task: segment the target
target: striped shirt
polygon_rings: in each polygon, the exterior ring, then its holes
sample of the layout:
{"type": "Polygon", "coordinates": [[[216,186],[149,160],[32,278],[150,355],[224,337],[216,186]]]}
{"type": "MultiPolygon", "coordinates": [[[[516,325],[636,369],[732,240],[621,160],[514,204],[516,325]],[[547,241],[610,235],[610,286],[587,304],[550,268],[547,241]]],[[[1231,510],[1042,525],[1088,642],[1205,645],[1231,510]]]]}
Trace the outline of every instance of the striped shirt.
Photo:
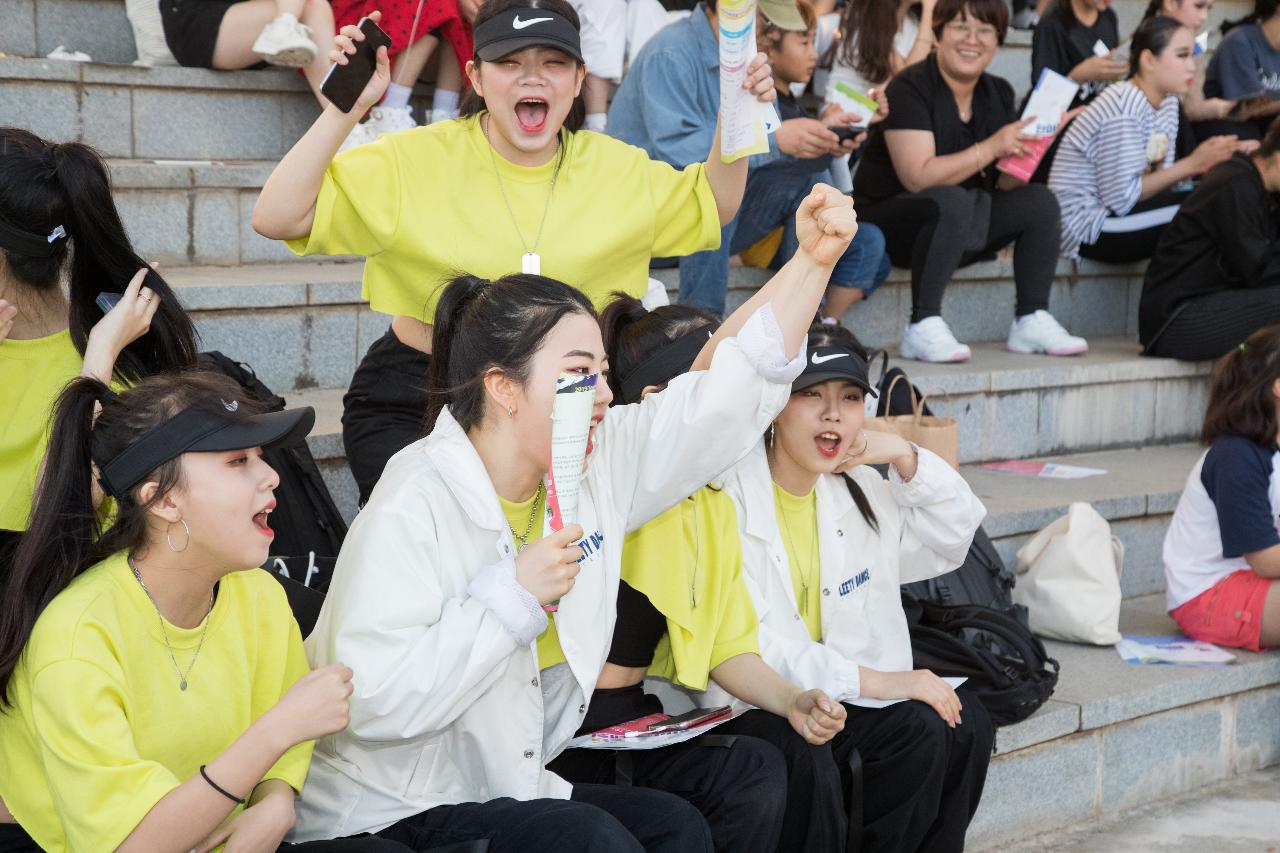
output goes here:
{"type": "Polygon", "coordinates": [[[1178,99],[1172,94],[1154,109],[1144,92],[1132,82],[1126,81],[1108,87],[1072,122],[1065,132],[1052,165],[1048,184],[1060,202],[1062,221],[1061,256],[1075,259],[1082,243],[1091,244],[1096,241],[1108,216],[1124,216],[1139,202],[1142,178],[1150,166],[1149,147],[1157,134],[1163,134],[1165,142],[1160,168],[1166,168],[1174,162],[1178,127],[1178,99]]]}

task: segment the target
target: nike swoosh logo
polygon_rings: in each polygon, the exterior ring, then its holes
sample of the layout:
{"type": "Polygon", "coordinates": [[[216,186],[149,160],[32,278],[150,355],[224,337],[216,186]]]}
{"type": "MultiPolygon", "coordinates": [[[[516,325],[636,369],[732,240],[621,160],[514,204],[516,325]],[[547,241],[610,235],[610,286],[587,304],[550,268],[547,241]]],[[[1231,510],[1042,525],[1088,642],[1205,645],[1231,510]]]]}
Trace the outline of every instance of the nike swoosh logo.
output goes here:
{"type": "Polygon", "coordinates": [[[517,15],[513,21],[513,29],[520,30],[537,23],[544,22],[548,22],[554,20],[549,17],[534,18],[522,21],[517,15]]]}
{"type": "Polygon", "coordinates": [[[810,359],[815,366],[839,358],[847,357],[848,353],[838,353],[825,356],[820,356],[815,352],[810,359]]]}

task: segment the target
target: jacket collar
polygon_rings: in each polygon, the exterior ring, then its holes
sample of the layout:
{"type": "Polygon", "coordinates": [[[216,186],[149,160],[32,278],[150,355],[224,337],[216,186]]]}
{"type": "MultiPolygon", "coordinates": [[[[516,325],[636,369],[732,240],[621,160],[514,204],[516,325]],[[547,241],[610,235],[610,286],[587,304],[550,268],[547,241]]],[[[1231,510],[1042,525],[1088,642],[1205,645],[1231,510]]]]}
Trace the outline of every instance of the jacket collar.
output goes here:
{"type": "Polygon", "coordinates": [[[707,16],[705,3],[698,3],[686,21],[691,30],[696,43],[699,61],[707,68],[719,71],[720,64],[718,39],[707,16]]]}
{"type": "MultiPolygon", "coordinates": [[[[749,535],[765,541],[773,541],[779,534],[771,485],[772,481],[764,442],[760,441],[738,465],[745,532],[749,535]]],[[[828,518],[838,522],[850,512],[857,510],[845,481],[845,475],[823,475],[816,484],[817,496],[816,507],[819,518],[828,518]]]]}
{"type": "Polygon", "coordinates": [[[438,416],[436,424],[428,438],[426,449],[447,487],[472,521],[482,528],[498,531],[507,530],[507,524],[490,477],[474,446],[446,406],[438,416]]]}

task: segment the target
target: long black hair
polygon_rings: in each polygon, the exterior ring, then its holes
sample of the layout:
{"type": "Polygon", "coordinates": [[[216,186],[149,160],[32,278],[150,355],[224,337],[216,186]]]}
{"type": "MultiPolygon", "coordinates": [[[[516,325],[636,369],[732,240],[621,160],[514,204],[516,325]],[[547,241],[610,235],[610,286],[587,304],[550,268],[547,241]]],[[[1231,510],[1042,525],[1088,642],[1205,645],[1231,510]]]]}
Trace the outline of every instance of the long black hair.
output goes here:
{"type": "MultiPolygon", "coordinates": [[[[10,226],[39,234],[49,234],[62,225],[69,239],[54,241],[55,251],[48,257],[37,257],[0,247],[9,276],[22,286],[38,292],[49,292],[67,280],[70,300],[69,322],[72,341],[83,355],[90,330],[103,315],[95,300],[101,291],[121,293],[138,270],[148,266],[132,247],[112,197],[109,175],[103,160],[93,148],[79,143],[50,143],[23,129],[0,126],[0,219],[10,226]]],[[[131,381],[156,372],[194,365],[197,352],[195,328],[167,283],[155,271],[148,271],[145,283],[161,301],[148,333],[127,347],[116,362],[116,375],[131,381]]]]}
{"type": "MultiPolygon", "coordinates": [[[[139,549],[145,545],[149,507],[182,483],[180,458],[162,464],[146,478],[160,486],[148,503],[138,499],[143,483],[118,498],[112,523],[105,531],[93,501],[92,484],[95,467],[117,456],[146,432],[192,405],[217,404],[219,399],[244,399],[238,385],[223,375],[197,371],[151,375],[117,396],[108,394],[107,385],[87,376],[71,381],[55,405],[49,451],[37,489],[28,529],[20,536],[0,604],[0,704],[7,705],[12,676],[41,611],[78,575],[111,554],[139,549]],[[102,409],[95,422],[95,405],[101,401],[102,409]]],[[[257,405],[245,399],[241,409],[250,415],[258,411],[257,405]]]]}
{"type": "MultiPolygon", "coordinates": [[[[808,346],[811,350],[820,347],[842,347],[859,354],[865,362],[868,358],[868,352],[851,330],[841,325],[817,322],[808,329],[808,346]]],[[[878,520],[865,493],[857,482],[846,474],[842,477],[858,510],[868,525],[879,533],[878,520]]],[[[766,447],[771,441],[772,429],[765,435],[766,447]]]]}
{"type": "MultiPolygon", "coordinates": [[[[581,30],[581,19],[574,7],[565,0],[486,0],[477,12],[472,31],[488,20],[512,8],[544,9],[554,12],[569,21],[576,30],[581,30]]],[[[563,126],[572,133],[581,130],[585,123],[586,109],[584,96],[580,91],[566,116],[563,126]]],[[[461,98],[459,106],[459,119],[480,113],[487,109],[484,99],[469,86],[461,98]]],[[[483,61],[478,55],[472,57],[478,67],[483,61]]],[[[580,64],[571,57],[575,65],[580,64]]]]}
{"type": "Polygon", "coordinates": [[[597,315],[589,299],[579,291],[555,279],[530,274],[513,274],[492,281],[467,274],[456,277],[445,286],[435,312],[428,382],[428,408],[425,428],[430,433],[445,405],[465,431],[480,423],[485,413],[484,376],[495,367],[515,382],[527,381],[529,366],[544,338],[563,317],[578,312],[596,320],[597,315]]]}
{"type": "Polygon", "coordinates": [[[1254,7],[1251,13],[1241,18],[1230,21],[1225,21],[1221,24],[1220,31],[1225,34],[1235,27],[1248,23],[1261,23],[1270,19],[1280,8],[1280,0],[1254,0],[1254,7]]]}
{"type": "Polygon", "coordinates": [[[1159,57],[1168,47],[1177,31],[1186,27],[1174,18],[1162,15],[1157,15],[1143,20],[1135,30],[1132,39],[1129,58],[1130,66],[1129,73],[1131,77],[1137,75],[1140,69],[1140,60],[1142,52],[1149,52],[1155,57],[1159,57]]]}
{"type": "MultiPolygon", "coordinates": [[[[893,42],[898,30],[897,15],[897,4],[880,0],[851,0],[842,13],[839,27],[841,40],[837,49],[842,63],[853,68],[865,79],[878,86],[892,76],[891,54],[894,50],[893,42]]],[[[922,6],[915,2],[906,13],[919,21],[922,13],[922,6]]]]}
{"type": "Polygon", "coordinates": [[[610,368],[608,380],[614,395],[614,405],[640,402],[625,397],[621,382],[633,370],[662,346],[693,331],[719,326],[719,320],[709,311],[690,305],[669,305],[650,310],[645,309],[641,301],[623,292],[615,292],[601,314],[600,325],[610,368]]]}

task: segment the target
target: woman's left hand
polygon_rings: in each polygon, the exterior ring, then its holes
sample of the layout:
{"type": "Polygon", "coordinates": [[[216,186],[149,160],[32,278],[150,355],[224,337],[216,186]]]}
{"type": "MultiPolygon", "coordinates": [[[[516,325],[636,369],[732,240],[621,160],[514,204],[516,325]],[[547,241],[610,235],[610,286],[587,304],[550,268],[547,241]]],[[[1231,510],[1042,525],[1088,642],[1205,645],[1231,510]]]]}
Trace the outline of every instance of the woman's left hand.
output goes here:
{"type": "Polygon", "coordinates": [[[913,446],[898,435],[877,430],[870,430],[863,428],[853,441],[834,472],[843,473],[859,465],[892,464],[904,480],[910,480],[916,472],[917,455],[913,446]]]}
{"type": "Polygon", "coordinates": [[[747,73],[742,86],[756,96],[757,101],[768,102],[776,100],[777,94],[771,68],[765,53],[758,52],[747,68],[747,73]]]}
{"type": "Polygon", "coordinates": [[[827,742],[844,728],[846,713],[844,706],[830,699],[822,690],[814,689],[806,691],[797,692],[789,707],[787,716],[792,728],[809,743],[815,745],[821,745],[827,742]]]}
{"type": "Polygon", "coordinates": [[[293,797],[284,794],[272,793],[227,819],[195,848],[198,853],[207,853],[225,843],[224,853],[276,853],[285,836],[294,827],[295,815],[293,797]]]}

